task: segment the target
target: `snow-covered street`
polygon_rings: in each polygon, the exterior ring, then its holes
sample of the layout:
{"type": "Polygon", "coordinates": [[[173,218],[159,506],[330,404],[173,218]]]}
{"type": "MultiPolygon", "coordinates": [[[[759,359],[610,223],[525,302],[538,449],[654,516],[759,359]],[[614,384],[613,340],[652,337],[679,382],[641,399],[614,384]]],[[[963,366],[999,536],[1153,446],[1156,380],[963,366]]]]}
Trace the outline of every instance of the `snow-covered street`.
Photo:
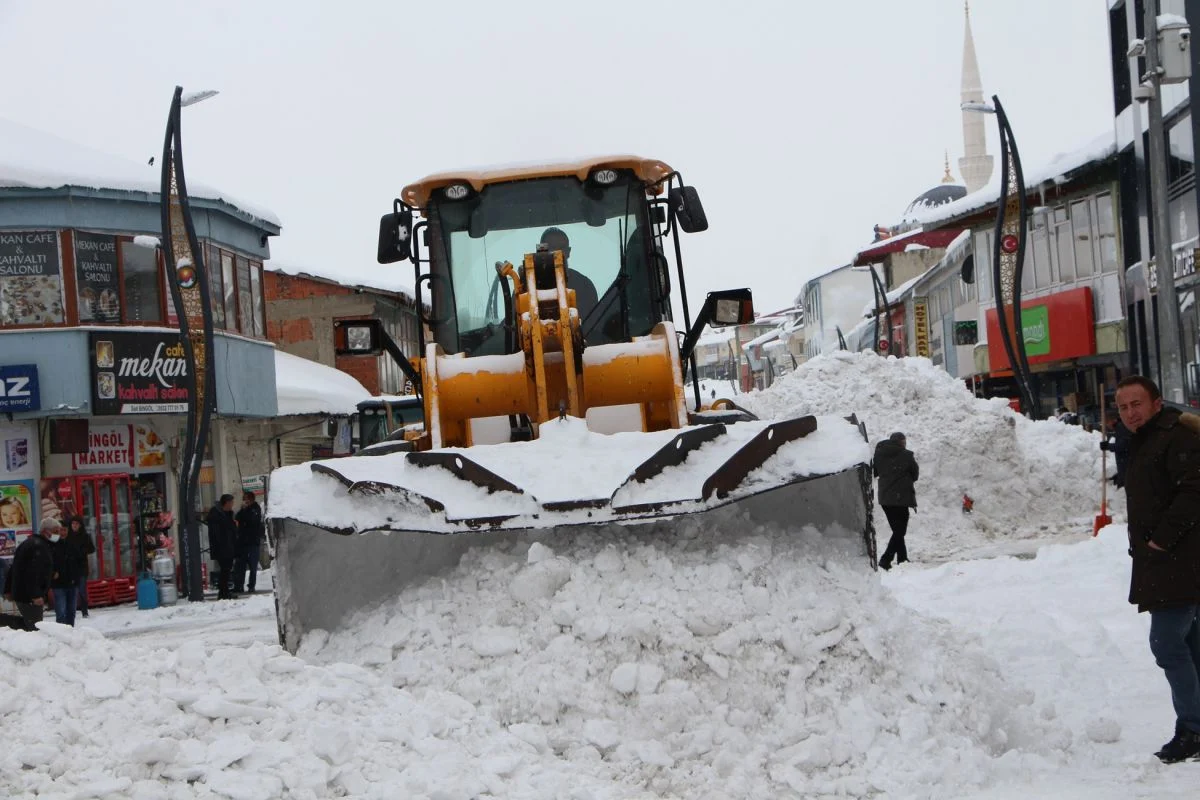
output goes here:
{"type": "Polygon", "coordinates": [[[1153,755],[1174,726],[1167,686],[1146,645],[1148,620],[1125,601],[1129,566],[1120,524],[1090,537],[1099,472],[1097,436],[1056,422],[1028,422],[995,401],[977,400],[926,360],[841,355],[814,361],[767,392],[744,398],[762,414],[837,413],[850,397],[875,440],[902,428],[923,467],[908,545],[914,561],[882,574],[872,570],[859,541],[798,522],[786,528],[758,527],[737,512],[629,528],[610,525],[470,548],[457,566],[404,586],[333,631],[310,631],[293,658],[278,646],[272,595],[153,610],[99,609],[73,630],[47,622],[39,635],[0,630],[0,723],[19,732],[19,745],[0,752],[0,795],[17,798],[569,798],[600,800],[653,797],[1125,798],[1195,796],[1200,764],[1162,765],[1153,755]],[[965,485],[978,501],[973,515],[957,508],[965,485]]]}

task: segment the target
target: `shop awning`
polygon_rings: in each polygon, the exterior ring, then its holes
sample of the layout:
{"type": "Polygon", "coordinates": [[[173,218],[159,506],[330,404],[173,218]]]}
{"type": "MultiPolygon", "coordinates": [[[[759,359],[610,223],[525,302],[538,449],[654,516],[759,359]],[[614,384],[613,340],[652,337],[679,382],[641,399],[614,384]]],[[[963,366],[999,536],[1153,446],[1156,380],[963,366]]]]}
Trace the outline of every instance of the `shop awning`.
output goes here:
{"type": "Polygon", "coordinates": [[[880,262],[889,255],[900,252],[913,245],[929,248],[943,248],[948,246],[964,231],[959,228],[949,228],[926,230],[920,228],[875,243],[858,253],[853,263],[854,266],[864,266],[880,262]]]}

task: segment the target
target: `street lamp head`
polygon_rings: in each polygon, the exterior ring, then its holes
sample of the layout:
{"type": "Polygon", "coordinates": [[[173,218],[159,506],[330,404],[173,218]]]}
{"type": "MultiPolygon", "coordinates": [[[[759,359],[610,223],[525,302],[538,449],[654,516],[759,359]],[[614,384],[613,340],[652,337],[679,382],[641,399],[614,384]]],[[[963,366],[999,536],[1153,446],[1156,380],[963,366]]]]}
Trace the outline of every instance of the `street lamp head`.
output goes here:
{"type": "Polygon", "coordinates": [[[185,107],[196,104],[212,97],[220,93],[216,90],[200,90],[202,91],[192,92],[182,95],[180,103],[181,107],[185,107]]]}
{"type": "Polygon", "coordinates": [[[965,102],[960,105],[961,110],[979,113],[995,114],[996,110],[993,105],[985,102],[965,102]]]}

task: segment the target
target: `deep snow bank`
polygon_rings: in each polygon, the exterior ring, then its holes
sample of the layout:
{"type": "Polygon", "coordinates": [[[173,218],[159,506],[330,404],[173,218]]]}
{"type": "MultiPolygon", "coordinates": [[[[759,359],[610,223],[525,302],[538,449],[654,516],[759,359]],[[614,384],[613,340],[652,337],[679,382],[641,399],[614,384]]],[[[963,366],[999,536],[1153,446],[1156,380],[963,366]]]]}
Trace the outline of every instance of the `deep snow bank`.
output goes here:
{"type": "MultiPolygon", "coordinates": [[[[732,514],[728,525],[701,529],[697,522],[552,534],[539,543],[474,549],[451,571],[400,591],[394,601],[360,616],[340,632],[310,632],[298,654],[313,663],[351,660],[375,668],[383,679],[420,697],[426,692],[449,691],[528,745],[530,753],[566,760],[577,774],[666,797],[731,798],[848,796],[958,797],[1004,773],[1017,774],[1053,764],[1074,744],[1070,732],[1043,718],[1029,694],[1011,687],[996,664],[982,657],[973,641],[945,625],[905,614],[868,568],[855,540],[827,539],[811,529],[746,531],[732,514]]],[[[513,780],[530,782],[533,775],[523,761],[513,768],[513,780]]]]}
{"type": "MultiPolygon", "coordinates": [[[[817,414],[856,413],[866,424],[873,444],[896,430],[903,431],[922,469],[917,488],[919,510],[911,523],[910,547],[917,557],[946,556],[1005,538],[1033,535],[1048,526],[1064,528],[1066,532],[1089,534],[1091,518],[1098,512],[1100,468],[1099,436],[1055,421],[1033,422],[1011,411],[1003,399],[976,399],[962,382],[923,358],[882,358],[870,352],[852,353],[844,351],[810,360],[766,390],[739,396],[739,403],[765,418],[817,414]],[[965,492],[975,500],[974,514],[966,518],[961,512],[961,498],[965,492]]],[[[886,541],[887,526],[880,513],[881,539],[886,541]]]]}

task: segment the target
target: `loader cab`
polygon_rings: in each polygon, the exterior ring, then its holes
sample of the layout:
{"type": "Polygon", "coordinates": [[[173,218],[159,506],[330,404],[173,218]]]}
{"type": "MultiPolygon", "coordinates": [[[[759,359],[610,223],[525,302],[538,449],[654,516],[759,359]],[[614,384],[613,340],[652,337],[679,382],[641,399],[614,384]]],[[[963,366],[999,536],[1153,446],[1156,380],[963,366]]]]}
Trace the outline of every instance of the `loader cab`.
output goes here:
{"type": "Polygon", "coordinates": [[[365,448],[393,438],[406,430],[417,430],[423,427],[424,419],[422,403],[418,397],[413,395],[373,397],[358,404],[357,409],[360,448],[365,448]]]}
{"type": "Polygon", "coordinates": [[[429,280],[432,336],[447,353],[463,352],[470,356],[512,353],[519,347],[505,327],[505,289],[496,271],[496,263],[510,262],[516,265],[543,244],[550,250],[562,250],[567,269],[567,289],[574,289],[585,343],[589,345],[623,341],[648,333],[657,322],[670,317],[669,301],[650,269],[650,217],[645,185],[629,171],[607,170],[608,183],[567,175],[489,184],[477,193],[450,186],[433,192],[426,212],[429,226],[429,280]]]}

